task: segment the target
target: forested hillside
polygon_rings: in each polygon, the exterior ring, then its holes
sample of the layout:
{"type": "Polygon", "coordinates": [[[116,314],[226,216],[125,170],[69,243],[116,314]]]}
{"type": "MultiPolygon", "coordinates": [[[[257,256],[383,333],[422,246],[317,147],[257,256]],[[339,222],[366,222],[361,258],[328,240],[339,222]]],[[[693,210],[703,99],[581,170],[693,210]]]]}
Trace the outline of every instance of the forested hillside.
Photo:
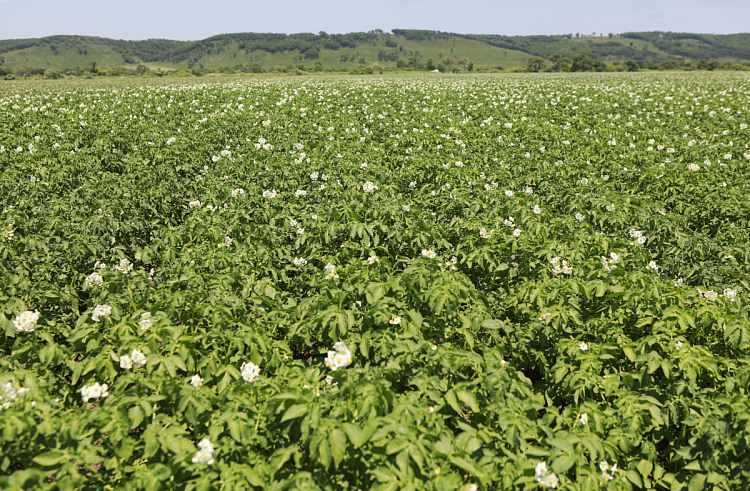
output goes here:
{"type": "Polygon", "coordinates": [[[642,68],[654,68],[666,61],[705,60],[713,60],[714,64],[730,62],[738,63],[750,60],[750,34],[719,35],[663,32],[637,32],[591,35],[570,34],[546,36],[511,36],[449,33],[436,31],[395,29],[390,34],[379,30],[349,34],[305,33],[298,34],[246,33],[224,34],[197,41],[178,41],[159,39],[132,41],[72,35],[0,41],[0,70],[33,68],[42,73],[48,69],[70,69],[74,67],[142,67],[146,69],[215,71],[229,67],[243,68],[247,71],[268,71],[283,68],[349,71],[364,70],[394,70],[399,69],[455,71],[506,69],[526,67],[531,57],[543,58],[540,68],[575,66],[574,59],[585,57],[600,61],[599,65],[588,63],[580,66],[604,67],[606,63],[615,64],[633,60],[642,68]],[[572,61],[567,65],[557,63],[564,58],[572,61]]]}

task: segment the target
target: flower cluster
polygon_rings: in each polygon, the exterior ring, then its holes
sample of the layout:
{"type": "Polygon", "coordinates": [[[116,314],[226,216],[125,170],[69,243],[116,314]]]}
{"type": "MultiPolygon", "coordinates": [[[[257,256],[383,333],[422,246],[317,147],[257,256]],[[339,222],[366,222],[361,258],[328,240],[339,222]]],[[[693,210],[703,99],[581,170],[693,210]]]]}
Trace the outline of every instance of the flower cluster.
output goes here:
{"type": "Polygon", "coordinates": [[[643,245],[646,241],[646,237],[642,235],[643,234],[639,231],[635,229],[631,229],[629,232],[630,237],[635,239],[637,244],[639,245],[643,245]]]}
{"type": "Polygon", "coordinates": [[[140,316],[140,321],[138,322],[138,326],[139,326],[141,330],[145,330],[149,329],[152,325],[151,314],[150,312],[143,312],[140,316]]]}
{"type": "Polygon", "coordinates": [[[573,271],[572,266],[569,266],[567,260],[562,260],[558,257],[554,257],[550,261],[553,267],[552,273],[555,277],[562,273],[567,275],[571,275],[573,271]]]}
{"type": "Polygon", "coordinates": [[[33,332],[37,325],[38,320],[40,315],[37,309],[33,312],[29,311],[25,311],[15,317],[13,321],[14,326],[18,331],[23,332],[33,332]]]}
{"type": "Polygon", "coordinates": [[[378,186],[373,183],[369,181],[367,181],[363,186],[363,191],[367,193],[374,193],[374,191],[378,189],[378,186]]]}
{"type": "Polygon", "coordinates": [[[609,272],[617,268],[616,264],[620,261],[620,256],[612,251],[609,261],[606,257],[602,256],[601,259],[602,264],[605,270],[609,272]]]}
{"type": "Polygon", "coordinates": [[[707,300],[711,302],[714,302],[718,297],[718,293],[712,290],[706,291],[708,292],[702,292],[699,288],[698,291],[698,296],[701,296],[707,300]]]}
{"type": "Polygon", "coordinates": [[[189,208],[193,208],[198,207],[199,209],[202,205],[202,203],[198,200],[193,200],[195,201],[191,201],[187,204],[189,204],[189,208]]]}
{"type": "Polygon", "coordinates": [[[91,399],[104,398],[108,396],[110,392],[107,392],[108,386],[107,384],[102,384],[96,383],[91,386],[85,386],[81,391],[83,402],[87,402],[91,399]]]}
{"type": "Polygon", "coordinates": [[[540,487],[545,487],[556,488],[559,482],[558,477],[553,473],[548,473],[547,465],[543,462],[540,462],[535,469],[535,477],[537,482],[539,483],[540,487]]]}
{"type": "Polygon", "coordinates": [[[436,257],[436,253],[435,252],[431,250],[423,249],[422,251],[422,255],[428,258],[433,259],[436,257]]]}
{"type": "Polygon", "coordinates": [[[99,322],[101,317],[111,316],[111,306],[104,304],[106,305],[97,305],[94,310],[91,317],[94,322],[99,322]]]}
{"type": "Polygon", "coordinates": [[[602,461],[599,465],[600,469],[602,472],[602,477],[606,483],[614,479],[614,476],[617,470],[617,463],[614,464],[610,467],[606,461],[602,461]]]}
{"type": "Polygon", "coordinates": [[[145,365],[147,360],[144,354],[137,349],[133,349],[130,355],[124,355],[120,357],[120,367],[124,369],[141,368],[145,365]]]}
{"type": "Polygon", "coordinates": [[[261,369],[252,362],[246,362],[241,365],[241,375],[244,380],[248,382],[256,382],[258,378],[261,369]]]}
{"type": "Polygon", "coordinates": [[[195,455],[192,459],[192,463],[198,463],[210,465],[214,463],[213,455],[215,447],[210,441],[209,439],[205,438],[197,444],[198,450],[195,455]]]}
{"type": "Polygon", "coordinates": [[[341,341],[334,344],[334,350],[329,350],[326,358],[324,362],[326,366],[335,371],[339,368],[345,367],[351,364],[352,360],[352,355],[346,345],[341,341]]]}
{"type": "Polygon", "coordinates": [[[325,280],[339,279],[339,275],[335,272],[335,267],[333,264],[329,263],[323,268],[326,273],[325,280]]]}
{"type": "Polygon", "coordinates": [[[17,397],[22,396],[27,393],[30,389],[22,387],[18,389],[15,388],[12,381],[4,384],[0,385],[0,410],[8,409],[13,401],[17,399],[17,397]]]}
{"type": "Polygon", "coordinates": [[[481,228],[480,231],[480,237],[484,239],[490,239],[493,234],[494,230],[490,230],[488,233],[487,230],[485,228],[481,228]]]}
{"type": "Polygon", "coordinates": [[[274,189],[272,190],[265,190],[262,195],[264,199],[265,198],[270,198],[268,199],[276,198],[278,195],[277,191],[274,189]]]}
{"type": "Polygon", "coordinates": [[[368,264],[372,265],[373,264],[380,261],[379,257],[375,255],[371,255],[373,256],[369,256],[367,260],[368,262],[368,264]]]}
{"type": "Polygon", "coordinates": [[[303,258],[294,257],[293,264],[298,267],[303,266],[306,264],[307,264],[307,260],[303,258]]]}
{"type": "Polygon", "coordinates": [[[389,323],[392,325],[397,325],[401,323],[402,322],[402,318],[399,316],[394,314],[390,320],[389,323]]]}
{"type": "Polygon", "coordinates": [[[511,215],[509,218],[504,220],[504,224],[507,226],[512,228],[516,226],[515,225],[514,219],[511,215]]]}
{"type": "Polygon", "coordinates": [[[233,241],[229,236],[225,236],[224,239],[224,241],[216,245],[220,248],[227,247],[227,248],[231,246],[233,241]]]}
{"type": "Polygon", "coordinates": [[[13,230],[10,225],[7,230],[6,230],[1,234],[0,235],[0,241],[4,242],[13,240],[14,236],[14,230],[13,230]]]}
{"type": "Polygon", "coordinates": [[[121,259],[118,266],[115,266],[115,269],[119,272],[126,274],[134,269],[132,265],[128,259],[121,259]]]}
{"type": "Polygon", "coordinates": [[[96,286],[103,286],[103,277],[96,272],[94,272],[85,278],[85,286],[89,288],[96,286]]]}

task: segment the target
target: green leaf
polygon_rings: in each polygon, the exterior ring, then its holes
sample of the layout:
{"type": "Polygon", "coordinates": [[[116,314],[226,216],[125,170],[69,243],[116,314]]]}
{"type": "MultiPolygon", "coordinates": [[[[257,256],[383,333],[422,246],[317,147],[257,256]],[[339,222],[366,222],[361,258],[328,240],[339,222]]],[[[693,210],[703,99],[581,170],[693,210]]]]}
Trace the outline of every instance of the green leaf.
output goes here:
{"type": "Polygon", "coordinates": [[[468,406],[473,412],[478,413],[480,409],[479,405],[473,393],[463,390],[457,390],[456,394],[459,400],[468,406]]]}
{"type": "Polygon", "coordinates": [[[335,467],[338,468],[346,455],[347,443],[347,438],[343,431],[337,428],[330,429],[329,437],[330,445],[335,467]]]}
{"type": "Polygon", "coordinates": [[[139,426],[143,420],[143,412],[140,406],[134,406],[128,409],[128,414],[131,424],[131,430],[139,426]]]}
{"type": "Polygon", "coordinates": [[[363,428],[351,423],[343,423],[342,428],[348,437],[354,448],[356,449],[368,442],[378,425],[378,421],[371,421],[363,428]]]}
{"type": "Polygon", "coordinates": [[[705,489],[706,479],[708,477],[704,474],[694,474],[691,478],[688,484],[688,491],[702,491],[705,489]]]}
{"type": "Polygon", "coordinates": [[[288,408],[285,412],[281,420],[282,423],[289,420],[301,417],[307,412],[308,408],[307,404],[296,404],[298,405],[293,405],[288,408]]]}
{"type": "Polygon", "coordinates": [[[463,411],[457,400],[455,390],[452,389],[445,393],[445,399],[449,406],[457,413],[461,413],[463,411]]]}
{"type": "Polygon", "coordinates": [[[653,463],[646,460],[642,460],[638,463],[637,468],[644,480],[648,479],[653,469],[653,463]]]}
{"type": "MultiPolygon", "coordinates": [[[[624,472],[624,476],[632,483],[639,487],[643,487],[643,482],[639,473],[631,469],[624,472]]],[[[617,474],[620,474],[619,470],[617,474]]]]}
{"type": "Polygon", "coordinates": [[[52,450],[41,454],[32,458],[33,461],[38,464],[45,467],[50,467],[55,466],[67,460],[67,456],[64,452],[57,450],[52,450]]]}
{"type": "Polygon", "coordinates": [[[486,485],[489,481],[489,476],[472,462],[469,461],[457,456],[452,456],[448,458],[452,464],[478,478],[482,483],[486,485]]]}
{"type": "Polygon", "coordinates": [[[627,346],[626,346],[624,347],[623,348],[623,352],[626,357],[632,362],[634,362],[636,358],[636,355],[634,351],[631,347],[627,346]]]}
{"type": "Polygon", "coordinates": [[[548,438],[546,442],[547,444],[559,449],[571,455],[575,455],[575,451],[573,447],[567,440],[559,438],[548,438]]]}
{"type": "Polygon", "coordinates": [[[562,455],[554,460],[552,463],[552,467],[558,474],[563,474],[575,464],[575,460],[572,456],[566,455],[562,455]]]}

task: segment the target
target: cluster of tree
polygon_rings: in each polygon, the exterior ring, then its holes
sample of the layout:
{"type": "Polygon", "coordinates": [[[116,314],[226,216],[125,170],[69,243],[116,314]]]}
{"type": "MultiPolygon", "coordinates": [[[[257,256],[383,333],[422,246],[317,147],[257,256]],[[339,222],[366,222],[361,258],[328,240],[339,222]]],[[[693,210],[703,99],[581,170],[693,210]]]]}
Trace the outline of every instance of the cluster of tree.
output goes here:
{"type": "Polygon", "coordinates": [[[729,61],[721,63],[715,60],[700,59],[696,60],[686,60],[668,59],[657,63],[649,60],[635,60],[631,59],[624,62],[606,63],[599,59],[595,59],[582,54],[575,55],[572,59],[556,54],[549,57],[546,62],[540,57],[531,57],[527,59],[526,72],[576,72],[637,71],[641,69],[658,70],[713,70],[717,69],[741,71],[750,71],[750,62],[742,63],[736,63],[729,61]]]}
{"type": "Polygon", "coordinates": [[[206,73],[201,70],[152,70],[143,65],[138,65],[135,69],[118,66],[99,66],[93,61],[87,68],[78,66],[64,69],[48,69],[36,67],[27,67],[13,68],[5,66],[0,66],[0,79],[10,80],[31,78],[56,80],[63,78],[121,77],[172,77],[201,76],[206,73]]]}
{"type": "Polygon", "coordinates": [[[640,40],[652,43],[657,48],[674,56],[695,59],[728,58],[750,59],[750,34],[713,35],[703,34],[666,32],[655,31],[653,32],[629,32],[621,34],[623,38],[640,40]]]}
{"type": "Polygon", "coordinates": [[[50,37],[15,40],[0,40],[0,54],[33,47],[48,47],[55,53],[62,47],[76,48],[79,54],[84,54],[85,47],[90,44],[107,46],[127,59],[140,59],[146,61],[158,56],[162,53],[172,50],[188,42],[160,39],[151,39],[140,41],[130,41],[88,36],[66,35],[55,35],[50,37]]]}

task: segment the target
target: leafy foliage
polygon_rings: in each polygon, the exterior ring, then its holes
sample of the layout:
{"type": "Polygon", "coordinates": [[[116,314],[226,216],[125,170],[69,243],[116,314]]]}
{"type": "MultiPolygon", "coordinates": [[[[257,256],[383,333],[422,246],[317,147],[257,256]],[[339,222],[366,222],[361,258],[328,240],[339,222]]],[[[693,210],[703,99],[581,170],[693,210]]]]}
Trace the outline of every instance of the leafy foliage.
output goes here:
{"type": "Polygon", "coordinates": [[[748,80],[742,76],[587,76],[581,77],[320,79],[182,85],[49,82],[8,87],[0,97],[0,234],[0,386],[0,485],[4,489],[473,489],[529,489],[538,485],[540,461],[564,489],[744,489],[750,485],[748,438],[750,374],[749,259],[748,80]]]}

